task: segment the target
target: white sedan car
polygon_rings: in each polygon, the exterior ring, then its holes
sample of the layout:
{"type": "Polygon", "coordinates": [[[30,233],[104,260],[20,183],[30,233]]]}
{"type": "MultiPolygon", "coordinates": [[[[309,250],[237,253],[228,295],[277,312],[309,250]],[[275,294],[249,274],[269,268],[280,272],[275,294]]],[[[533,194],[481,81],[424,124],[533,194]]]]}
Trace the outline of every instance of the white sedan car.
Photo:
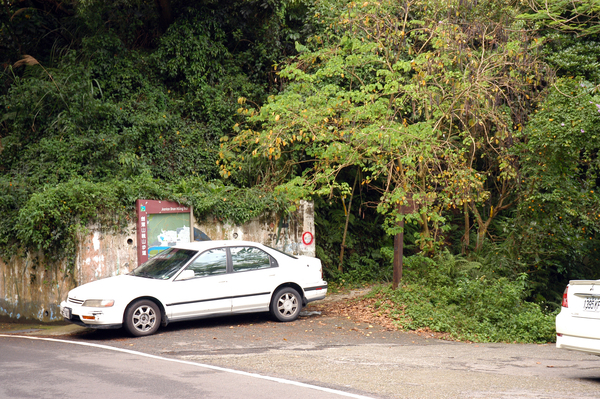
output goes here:
{"type": "Polygon", "coordinates": [[[275,319],[285,322],[295,320],[303,307],[309,302],[325,298],[327,291],[327,284],[323,279],[322,265],[320,259],[302,256],[295,257],[258,243],[241,241],[205,241],[179,245],[165,250],[128,274],[103,279],[82,285],[70,291],[66,300],[60,304],[61,313],[65,320],[82,326],[94,328],[124,328],[135,337],[153,334],[160,326],[176,321],[230,314],[269,311],[275,319]]]}
{"type": "Polygon", "coordinates": [[[600,280],[571,280],[564,292],[563,296],[561,312],[556,316],[556,328],[557,336],[556,347],[560,348],[579,351],[597,355],[600,355],[600,280]]]}

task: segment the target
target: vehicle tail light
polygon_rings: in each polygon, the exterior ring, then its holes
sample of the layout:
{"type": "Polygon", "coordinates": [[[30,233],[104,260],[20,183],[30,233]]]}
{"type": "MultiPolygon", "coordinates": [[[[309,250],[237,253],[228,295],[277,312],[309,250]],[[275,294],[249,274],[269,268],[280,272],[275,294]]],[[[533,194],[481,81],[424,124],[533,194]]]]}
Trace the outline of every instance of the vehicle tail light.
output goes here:
{"type": "Polygon", "coordinates": [[[568,293],[568,286],[567,286],[564,291],[562,301],[562,307],[568,308],[568,301],[567,297],[568,293]]]}

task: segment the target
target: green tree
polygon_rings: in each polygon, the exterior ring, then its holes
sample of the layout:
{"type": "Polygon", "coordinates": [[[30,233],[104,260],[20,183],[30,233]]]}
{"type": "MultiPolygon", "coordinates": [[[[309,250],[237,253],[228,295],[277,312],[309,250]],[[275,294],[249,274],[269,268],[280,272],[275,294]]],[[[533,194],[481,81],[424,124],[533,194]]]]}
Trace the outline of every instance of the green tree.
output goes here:
{"type": "Polygon", "coordinates": [[[561,79],[550,92],[548,97],[536,110],[527,126],[520,134],[523,143],[515,148],[520,157],[523,198],[518,207],[520,254],[538,281],[545,280],[550,283],[558,280],[561,286],[553,288],[560,292],[564,279],[572,278],[594,278],[600,271],[600,257],[597,252],[600,223],[600,196],[598,192],[600,165],[599,157],[600,147],[598,143],[600,116],[600,99],[591,84],[573,79],[561,79]]]}
{"type": "MultiPolygon", "coordinates": [[[[296,19],[303,15],[304,3],[300,1],[243,2],[239,1],[214,2],[169,1],[172,20],[160,30],[157,2],[121,0],[115,3],[92,0],[79,2],[2,2],[0,36],[11,40],[1,43],[9,45],[0,96],[0,186],[3,192],[0,202],[0,254],[13,254],[14,246],[67,253],[73,242],[76,227],[95,220],[92,214],[76,204],[112,204],[121,221],[138,197],[171,199],[194,205],[199,211],[243,221],[268,209],[277,210],[284,198],[270,199],[271,193],[261,187],[243,188],[220,184],[217,164],[218,138],[228,134],[237,117],[234,112],[238,96],[265,99],[267,91],[274,88],[270,67],[276,58],[290,49],[291,40],[300,38],[304,31],[296,19]],[[62,211],[51,213],[52,206],[62,211]],[[27,31],[44,33],[27,35],[27,31]]],[[[250,181],[240,177],[235,183],[246,184],[250,181]]]]}
{"type": "Polygon", "coordinates": [[[529,4],[531,11],[521,16],[522,18],[532,20],[538,22],[542,27],[546,27],[567,33],[575,34],[580,37],[583,36],[600,34],[600,2],[597,0],[564,0],[548,1],[530,0],[529,4]]]}
{"type": "Polygon", "coordinates": [[[600,4],[596,1],[584,1],[580,0],[544,2],[533,0],[529,2],[531,8],[518,17],[526,21],[534,21],[540,36],[539,41],[543,42],[542,55],[545,61],[555,69],[558,76],[583,77],[587,80],[596,84],[600,83],[600,56],[598,34],[600,27],[600,4]]]}
{"type": "MultiPolygon", "coordinates": [[[[468,221],[473,213],[479,230],[476,248],[480,248],[492,218],[510,205],[515,185],[515,163],[506,150],[513,144],[513,130],[517,123],[525,119],[530,100],[540,82],[542,69],[535,57],[529,55],[533,46],[523,30],[508,31],[507,27],[514,23],[515,9],[501,1],[484,4],[447,1],[358,3],[339,1],[322,1],[315,4],[314,18],[323,28],[304,45],[296,44],[300,55],[282,68],[279,74],[290,82],[285,90],[259,109],[244,106],[238,111],[248,118],[246,124],[235,126],[239,134],[223,147],[221,167],[224,175],[246,167],[256,168],[256,159],[264,159],[265,174],[293,196],[348,196],[351,184],[337,178],[344,169],[359,170],[361,183],[379,191],[378,210],[386,215],[387,230],[391,235],[398,231],[397,222],[406,216],[399,214],[399,207],[414,200],[418,208],[406,219],[420,223],[421,231],[418,240],[423,249],[433,250],[436,242],[443,241],[448,228],[444,214],[451,208],[465,207],[466,233],[469,229],[468,221]],[[288,176],[296,177],[284,183],[288,176]]],[[[240,103],[248,105],[242,97],[240,103]]]]}

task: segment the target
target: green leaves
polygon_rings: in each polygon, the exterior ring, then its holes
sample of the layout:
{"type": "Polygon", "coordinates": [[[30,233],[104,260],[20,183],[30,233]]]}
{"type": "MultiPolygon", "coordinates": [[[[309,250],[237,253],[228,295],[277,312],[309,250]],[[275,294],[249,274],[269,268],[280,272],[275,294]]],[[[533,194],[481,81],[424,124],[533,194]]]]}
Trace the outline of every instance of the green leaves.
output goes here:
{"type": "Polygon", "coordinates": [[[238,112],[247,118],[238,135],[226,144],[228,156],[221,164],[222,175],[234,174],[249,160],[264,165],[265,172],[276,184],[298,176],[291,185],[297,195],[344,196],[346,184],[337,177],[346,169],[357,167],[364,176],[361,184],[381,192],[378,210],[385,215],[389,233],[397,232],[396,223],[406,216],[398,214],[398,205],[413,197],[417,204],[410,219],[421,224],[423,249],[443,237],[445,213],[466,203],[476,216],[482,241],[494,212],[487,219],[478,208],[489,203],[498,180],[503,187],[495,205],[496,213],[507,207],[508,198],[512,195],[516,176],[513,159],[506,153],[511,144],[511,120],[525,117],[523,103],[512,99],[520,97],[530,98],[540,74],[522,73],[538,67],[538,61],[532,57],[525,59],[528,38],[519,33],[508,34],[504,21],[512,21],[512,11],[499,1],[499,9],[486,4],[468,10],[455,3],[456,15],[447,13],[442,4],[404,5],[392,2],[359,5],[351,2],[321,1],[314,6],[320,29],[302,49],[301,53],[281,70],[280,76],[290,81],[285,89],[260,108],[241,108],[238,112]],[[466,32],[462,27],[465,21],[478,28],[466,32]]]}
{"type": "Polygon", "coordinates": [[[580,36],[590,35],[594,35],[600,32],[600,4],[595,0],[590,1],[582,0],[558,0],[553,2],[532,1],[530,3],[534,12],[520,15],[519,17],[525,19],[533,20],[543,25],[560,31],[576,33],[580,36]]]}
{"type": "Polygon", "coordinates": [[[555,313],[543,312],[539,305],[525,301],[528,294],[527,274],[504,276],[496,275],[501,271],[495,262],[491,264],[472,261],[445,253],[433,259],[416,256],[405,258],[405,282],[400,289],[393,291],[389,288],[373,293],[384,300],[389,298],[392,302],[391,315],[403,328],[410,329],[429,328],[434,331],[449,333],[453,338],[478,342],[502,342],[545,343],[554,341],[555,337],[554,323],[555,313]]]}
{"type": "Polygon", "coordinates": [[[160,38],[159,48],[153,54],[154,61],[160,72],[187,88],[195,87],[208,83],[213,84],[220,79],[224,72],[224,65],[232,55],[227,50],[224,39],[225,34],[214,20],[194,11],[190,10],[193,15],[182,18],[170,28],[168,32],[160,38]]]}
{"type": "Polygon", "coordinates": [[[208,182],[203,178],[189,178],[174,184],[171,188],[172,192],[168,197],[181,203],[194,206],[194,217],[201,218],[210,216],[225,220],[230,220],[237,224],[243,224],[268,212],[285,212],[289,203],[284,193],[274,193],[263,187],[256,186],[252,188],[240,188],[222,183],[216,180],[208,182]]]}
{"type": "MultiPolygon", "coordinates": [[[[88,223],[97,222],[110,228],[119,228],[119,219],[112,219],[116,215],[121,215],[116,185],[94,184],[81,179],[74,179],[67,182],[50,187],[41,192],[34,193],[19,210],[15,228],[17,237],[25,247],[35,248],[44,251],[48,256],[58,258],[74,255],[78,234],[88,223]]],[[[125,223],[122,218],[120,222],[125,223]]]]}
{"type": "MultiPolygon", "coordinates": [[[[224,220],[230,220],[237,224],[242,224],[267,212],[285,212],[289,203],[284,193],[275,194],[258,187],[246,189],[223,185],[220,181],[206,182],[204,178],[187,178],[170,185],[154,179],[147,174],[126,180],[122,179],[103,182],[90,182],[78,177],[56,185],[47,185],[43,191],[36,192],[18,202],[18,188],[8,184],[8,193],[0,197],[0,211],[8,215],[13,214],[9,224],[0,224],[0,231],[7,234],[10,230],[23,247],[41,250],[51,258],[57,259],[74,256],[80,235],[91,224],[109,231],[118,231],[128,225],[134,217],[134,204],[137,199],[159,199],[176,201],[194,207],[194,213],[197,218],[212,216],[224,220]]],[[[9,246],[13,242],[5,241],[3,245],[9,246]]],[[[3,251],[3,256],[9,254],[3,251]]]]}
{"type": "Polygon", "coordinates": [[[599,257],[590,249],[595,247],[600,229],[600,200],[597,185],[600,168],[598,157],[600,150],[597,139],[600,135],[600,98],[587,88],[585,83],[567,79],[559,80],[546,101],[542,103],[521,135],[525,140],[516,149],[521,156],[521,164],[523,199],[519,207],[519,220],[522,228],[526,253],[530,260],[538,268],[565,275],[578,273],[584,263],[588,267],[600,267],[599,257]]]}
{"type": "MultiPolygon", "coordinates": [[[[78,228],[92,222],[103,222],[103,212],[118,218],[131,218],[132,206],[137,198],[178,200],[196,206],[199,216],[210,214],[242,223],[266,210],[284,210],[290,205],[283,194],[274,195],[271,189],[252,188],[248,189],[208,182],[218,178],[219,138],[232,134],[238,97],[263,99],[268,88],[266,77],[275,58],[284,49],[266,45],[283,39],[272,33],[289,16],[282,4],[266,10],[257,5],[242,2],[226,5],[175,5],[174,14],[179,16],[162,36],[157,34],[155,10],[146,4],[125,2],[116,8],[94,1],[77,5],[78,19],[72,26],[83,38],[66,35],[72,42],[67,49],[54,48],[52,59],[40,59],[18,69],[8,69],[4,75],[6,86],[0,97],[0,152],[0,184],[12,187],[0,201],[0,245],[4,255],[14,243],[24,249],[40,248],[59,257],[72,255],[78,228]],[[262,21],[248,24],[245,15],[259,16],[262,21]],[[115,205],[109,209],[101,209],[103,204],[115,205]],[[228,34],[234,25],[235,38],[228,34]],[[121,23],[130,18],[135,23],[121,23]]],[[[255,185],[255,174],[236,175],[234,183],[255,185]]],[[[301,12],[301,4],[287,7],[291,13],[301,12]]],[[[290,25],[284,33],[300,38],[290,25]]]]}

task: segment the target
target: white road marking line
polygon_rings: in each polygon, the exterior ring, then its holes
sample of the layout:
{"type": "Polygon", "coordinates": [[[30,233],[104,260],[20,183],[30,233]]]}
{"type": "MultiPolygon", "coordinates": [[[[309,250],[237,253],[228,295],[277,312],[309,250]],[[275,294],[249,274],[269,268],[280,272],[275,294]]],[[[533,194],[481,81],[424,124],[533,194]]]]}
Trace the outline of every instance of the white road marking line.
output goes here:
{"type": "Polygon", "coordinates": [[[11,335],[7,334],[0,334],[0,337],[19,338],[65,343],[92,347],[109,350],[135,355],[161,360],[173,362],[220,371],[230,373],[276,382],[284,384],[307,388],[352,398],[359,399],[374,399],[367,396],[354,394],[338,390],[318,386],[280,378],[273,377],[231,369],[211,365],[176,359],[167,358],[159,356],[131,350],[92,343],[57,339],[28,336],[11,335]]]}

